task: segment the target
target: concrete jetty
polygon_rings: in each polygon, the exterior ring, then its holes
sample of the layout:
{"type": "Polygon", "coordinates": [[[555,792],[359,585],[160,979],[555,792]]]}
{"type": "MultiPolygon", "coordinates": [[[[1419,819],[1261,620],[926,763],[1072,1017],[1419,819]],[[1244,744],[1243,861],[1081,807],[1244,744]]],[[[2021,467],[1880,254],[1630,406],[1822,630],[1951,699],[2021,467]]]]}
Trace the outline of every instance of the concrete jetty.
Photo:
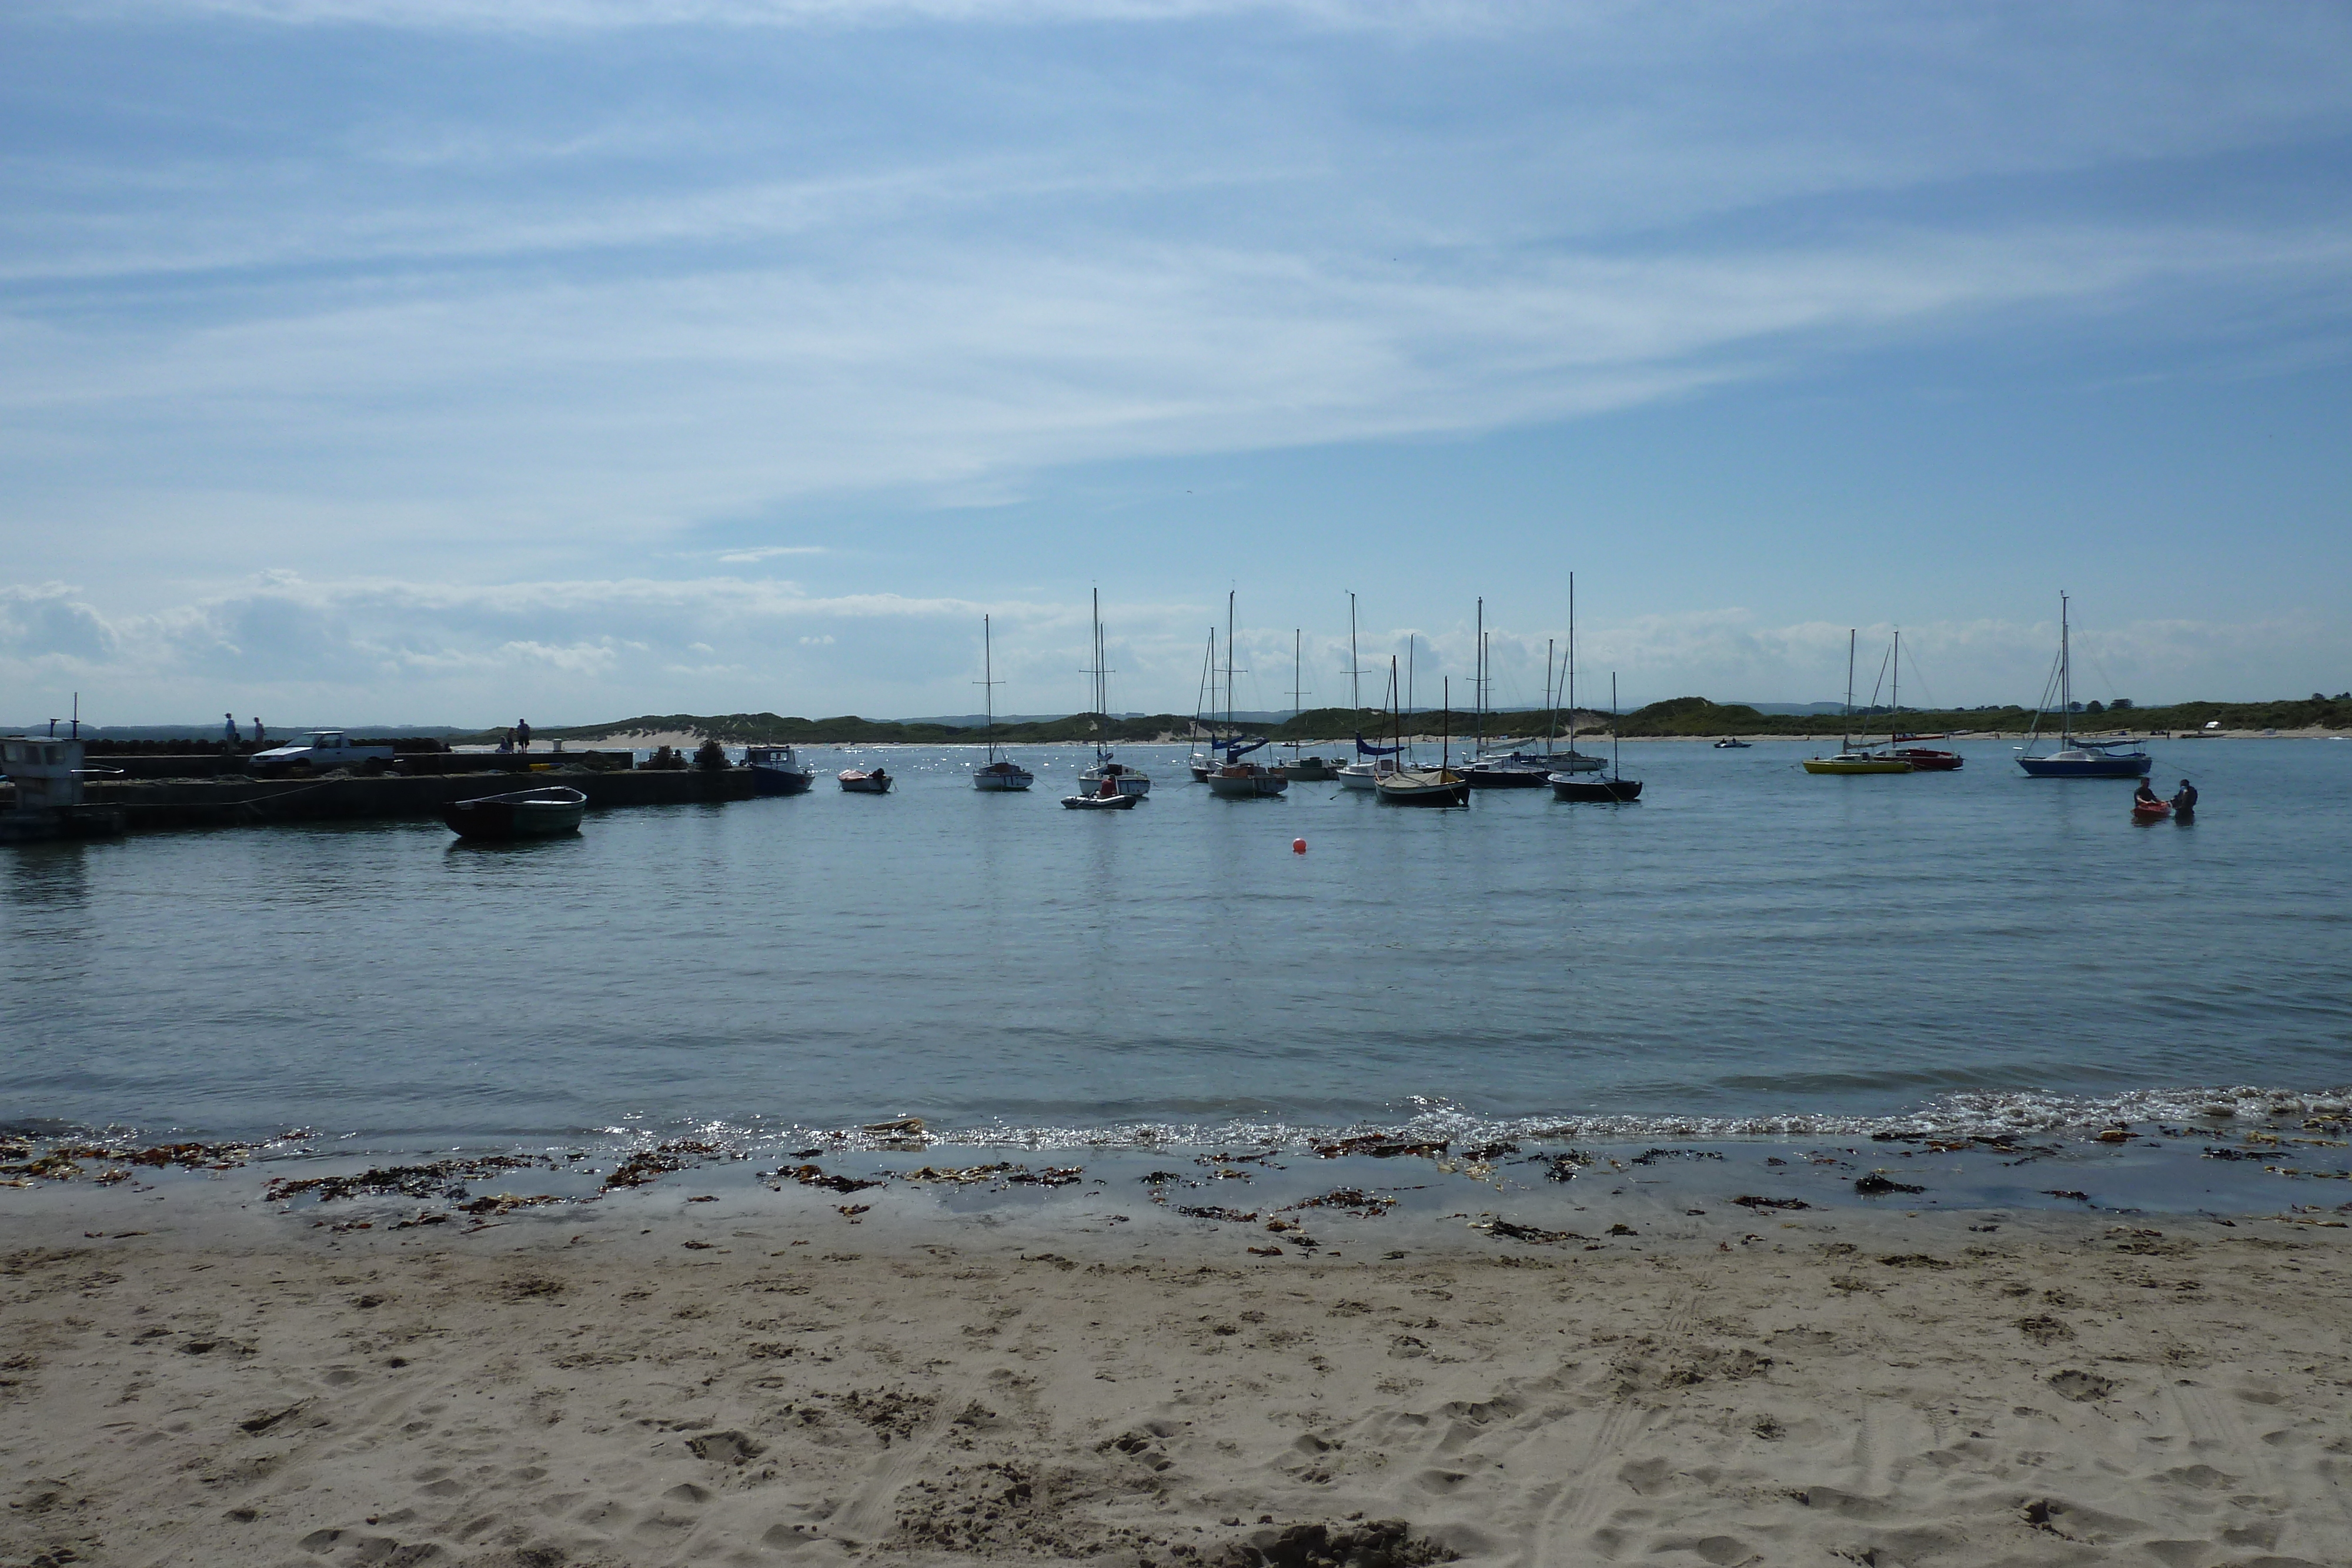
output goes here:
{"type": "MultiPolygon", "coordinates": [[[[264,780],[245,778],[86,780],[84,799],[118,818],[124,831],[348,820],[436,817],[446,804],[519,789],[561,784],[583,790],[592,810],[630,806],[730,801],[751,799],[754,788],[749,768],[603,771],[571,767],[533,770],[517,777],[487,777],[480,772],[406,776],[394,774],[264,780]]],[[[11,790],[0,790],[0,810],[9,806],[11,790]]]]}

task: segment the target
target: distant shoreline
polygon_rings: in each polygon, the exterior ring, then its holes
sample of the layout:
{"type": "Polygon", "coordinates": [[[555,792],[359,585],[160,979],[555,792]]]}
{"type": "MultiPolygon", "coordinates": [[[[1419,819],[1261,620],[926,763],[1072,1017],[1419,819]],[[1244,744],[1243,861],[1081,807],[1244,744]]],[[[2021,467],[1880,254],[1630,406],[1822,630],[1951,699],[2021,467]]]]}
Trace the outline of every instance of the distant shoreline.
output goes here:
{"type": "MultiPolygon", "coordinates": [[[[2134,737],[2158,744],[2174,744],[2211,739],[2352,739],[2352,732],[2341,727],[2309,727],[2266,733],[2257,728],[2179,733],[2134,732],[2134,737]]],[[[636,732],[616,731],[599,735],[562,737],[567,747],[693,749],[707,737],[700,733],[685,731],[636,732]]],[[[1840,739],[1839,731],[1756,732],[1713,735],[1623,735],[1624,742],[1667,742],[1711,746],[1719,739],[1736,739],[1750,745],[1771,742],[1814,744],[1840,739]]],[[[916,749],[981,749],[990,743],[982,737],[959,738],[803,740],[786,743],[819,749],[888,747],[916,749]]],[[[994,743],[999,748],[1086,749],[1098,743],[1086,739],[1024,739],[1000,736],[994,743]]],[[[1112,747],[1201,745],[1205,737],[1175,734],[1101,743],[1112,747]]],[[[1955,738],[1963,741],[2023,743],[2032,732],[2021,730],[1972,731],[1955,738]]],[[[1433,748],[1447,741],[1465,752],[1468,736],[1431,733],[1404,736],[1405,744],[1433,748]]],[[[1302,755],[1348,750],[1348,740],[1299,741],[1302,755]]],[[[1612,738],[1609,731],[1579,730],[1578,746],[1607,745],[1612,738]]],[[[1540,737],[1493,737],[1488,746],[1541,746],[1540,737]]],[[[1849,732],[1859,745],[1883,745],[1884,732],[1849,732]]],[[[492,747],[478,741],[452,746],[457,750],[487,751],[492,747]]],[[[1270,742],[1266,749],[1288,751],[1290,741],[1270,742]]],[[[1569,750],[1565,737],[1553,742],[1555,751],[1569,750]]],[[[733,748],[764,743],[721,741],[733,748]]],[[[534,737],[534,752],[549,749],[534,737]]],[[[2044,730],[2041,738],[2054,739],[2053,733],[2044,730]]],[[[2100,738],[2084,731],[2080,738],[2100,738]]]]}

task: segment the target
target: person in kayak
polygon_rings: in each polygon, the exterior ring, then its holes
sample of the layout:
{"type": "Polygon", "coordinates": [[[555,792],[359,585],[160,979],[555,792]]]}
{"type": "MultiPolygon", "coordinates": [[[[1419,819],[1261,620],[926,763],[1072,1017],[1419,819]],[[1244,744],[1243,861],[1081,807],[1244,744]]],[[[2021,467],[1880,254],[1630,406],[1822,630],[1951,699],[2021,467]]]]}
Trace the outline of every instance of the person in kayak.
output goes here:
{"type": "Polygon", "coordinates": [[[2194,812],[2200,795],[2192,783],[2185,779],[2179,781],[2178,789],[2171,802],[2177,813],[2186,814],[2194,812]]]}
{"type": "Polygon", "coordinates": [[[2135,798],[2135,806],[2157,806],[2164,803],[2153,791],[2148,781],[2143,777],[2138,785],[2135,798]]]}

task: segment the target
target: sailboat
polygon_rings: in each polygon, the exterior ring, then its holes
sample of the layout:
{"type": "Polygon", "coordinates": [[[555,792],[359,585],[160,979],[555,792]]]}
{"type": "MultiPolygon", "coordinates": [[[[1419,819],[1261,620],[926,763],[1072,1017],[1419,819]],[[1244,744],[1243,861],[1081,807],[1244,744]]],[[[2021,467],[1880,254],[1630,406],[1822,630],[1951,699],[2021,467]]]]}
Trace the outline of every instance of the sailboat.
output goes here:
{"type": "Polygon", "coordinates": [[[1035,782],[1034,775],[1006,758],[997,758],[993,731],[992,688],[997,684],[992,675],[992,643],[989,616],[983,615],[984,674],[983,686],[987,695],[987,732],[988,763],[972,773],[975,789],[987,792],[1027,791],[1035,782]]]}
{"type": "Polygon", "coordinates": [[[1588,779],[1568,771],[1556,772],[1548,779],[1557,799],[1567,800],[1622,803],[1638,800],[1643,788],[1641,780],[1624,779],[1619,759],[1618,709],[1615,672],[1612,672],[1612,753],[1607,779],[1588,779]]]}
{"type": "MultiPolygon", "coordinates": [[[[1344,789],[1363,791],[1374,790],[1379,779],[1394,774],[1399,765],[1395,759],[1402,749],[1402,742],[1383,748],[1367,742],[1360,728],[1353,737],[1356,760],[1338,768],[1337,779],[1344,789]]],[[[1350,591],[1350,668],[1352,709],[1360,724],[1361,713],[1360,677],[1360,672],[1357,646],[1356,595],[1350,591]]],[[[1395,661],[1392,655],[1388,708],[1397,710],[1401,695],[1396,685],[1395,661]]]]}
{"type": "Polygon", "coordinates": [[[1227,737],[1213,742],[1212,749],[1222,758],[1204,779],[1213,793],[1223,799],[1252,799],[1279,796],[1286,790],[1288,781],[1279,770],[1240,759],[1268,744],[1265,738],[1241,736],[1234,717],[1234,595],[1229,591],[1225,677],[1225,727],[1229,733],[1227,737]]]}
{"type": "Polygon", "coordinates": [[[1903,743],[1931,737],[1902,735],[1899,730],[1899,714],[1900,632],[1898,627],[1895,632],[1892,651],[1892,677],[1890,688],[1889,747],[1884,755],[1898,758],[1910,763],[1914,771],[1949,771],[1960,769],[1965,758],[1958,752],[1903,743]]]}
{"type": "Polygon", "coordinates": [[[1194,750],[1188,758],[1188,768],[1196,782],[1204,782],[1221,760],[1216,750],[1217,737],[1204,717],[1212,700],[1216,642],[1215,631],[1213,625],[1209,631],[1202,671],[1196,693],[1196,708],[1193,723],[1194,734],[1208,733],[1207,748],[1194,750]]]}
{"type": "Polygon", "coordinates": [[[1913,770],[1910,762],[1896,757],[1878,755],[1854,749],[1850,732],[1856,632],[1850,628],[1849,649],[1849,674],[1842,718],[1843,735],[1840,753],[1832,757],[1806,758],[1802,766],[1809,774],[1880,774],[1908,773],[1913,770]]]}
{"type": "MultiPolygon", "coordinates": [[[[1286,779],[1295,781],[1320,781],[1336,778],[1339,766],[1318,756],[1304,757],[1299,755],[1304,742],[1295,738],[1289,745],[1294,753],[1292,760],[1280,769],[1286,779]]],[[[1293,722],[1303,716],[1303,629],[1294,628],[1294,697],[1293,722]]]]}
{"type": "Polygon", "coordinates": [[[1489,640],[1483,627],[1483,597],[1478,601],[1475,642],[1476,664],[1474,678],[1474,702],[1477,728],[1471,759],[1461,772],[1472,787],[1479,789],[1515,788],[1540,788],[1549,768],[1542,760],[1514,749],[1508,755],[1489,758],[1484,754],[1486,704],[1491,685],[1489,640]]]}
{"type": "Polygon", "coordinates": [[[2028,775],[2039,778],[2094,778],[2133,779],[2147,777],[2153,762],[2138,740],[2125,738],[2104,742],[2077,739],[2072,733],[2071,655],[2068,596],[2061,591],[2062,635],[2056,676],[2062,721],[2058,749],[2045,756],[2031,755],[2049,695],[2047,686],[2026,744],[2016,761],[2028,775]]]}
{"type": "MultiPolygon", "coordinates": [[[[1379,800],[1389,804],[1439,807],[1468,806],[1471,784],[1466,776],[1450,768],[1450,679],[1444,688],[1445,708],[1442,710],[1442,743],[1441,766],[1435,769],[1404,768],[1376,782],[1379,800]]],[[[1402,744],[1402,721],[1400,717],[1398,741],[1402,744]]]]}
{"type": "MultiPolygon", "coordinates": [[[[1114,760],[1112,750],[1098,735],[1095,748],[1096,764],[1080,775],[1083,784],[1097,788],[1107,780],[1115,781],[1112,793],[1139,797],[1150,794],[1150,778],[1133,768],[1114,760]]],[[[1099,613],[1099,589],[1094,592],[1093,641],[1094,711],[1104,725],[1108,724],[1107,667],[1103,630],[1099,613]]]]}

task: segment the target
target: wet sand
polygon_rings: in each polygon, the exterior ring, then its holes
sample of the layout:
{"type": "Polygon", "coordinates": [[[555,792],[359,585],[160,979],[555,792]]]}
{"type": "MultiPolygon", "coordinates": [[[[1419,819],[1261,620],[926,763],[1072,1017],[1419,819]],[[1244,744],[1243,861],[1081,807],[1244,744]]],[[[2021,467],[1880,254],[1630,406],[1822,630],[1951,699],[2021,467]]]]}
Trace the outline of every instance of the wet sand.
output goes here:
{"type": "Polygon", "coordinates": [[[234,1178],[8,1194],[0,1226],[0,1563],[401,1564],[927,1563],[1045,1559],[1177,1568],[1339,1561],[1372,1568],[1443,1557],[1557,1568],[1598,1562],[1735,1564],[2342,1563],[2352,1556],[2347,1231],[2325,1219],[1894,1211],[1715,1212],[1672,1235],[1650,1222],[1551,1240],[1309,1209],[1321,1248],[1301,1251],[1302,1219],[1215,1225],[1074,1189],[1017,1208],[880,1205],[792,1184],[720,1197],[690,1175],[657,1198],[415,1220],[426,1208],[265,1208],[234,1178]]]}

